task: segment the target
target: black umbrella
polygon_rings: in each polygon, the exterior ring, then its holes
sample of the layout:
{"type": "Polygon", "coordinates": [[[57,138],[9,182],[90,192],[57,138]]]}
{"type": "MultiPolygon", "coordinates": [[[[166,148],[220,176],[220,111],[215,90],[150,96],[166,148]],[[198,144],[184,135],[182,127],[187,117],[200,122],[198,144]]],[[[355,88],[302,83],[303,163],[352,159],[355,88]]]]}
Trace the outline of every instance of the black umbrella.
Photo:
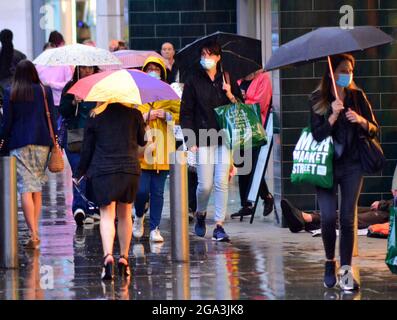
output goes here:
{"type": "Polygon", "coordinates": [[[223,70],[229,72],[235,79],[240,79],[262,68],[262,62],[261,41],[259,40],[234,34],[221,32],[217,32],[199,39],[181,49],[176,56],[176,60],[180,73],[181,80],[184,81],[189,72],[198,67],[201,56],[200,49],[203,44],[209,40],[213,40],[220,44],[222,48],[222,64],[223,70]]]}
{"type": "Polygon", "coordinates": [[[339,27],[327,27],[319,28],[315,30],[284,44],[274,52],[264,69],[267,71],[289,66],[297,66],[302,64],[316,61],[328,57],[328,62],[330,66],[332,81],[335,89],[335,83],[332,71],[331,62],[329,57],[336,54],[358,51],[393,42],[393,38],[374,26],[359,26],[352,29],[343,29],[339,27]]]}

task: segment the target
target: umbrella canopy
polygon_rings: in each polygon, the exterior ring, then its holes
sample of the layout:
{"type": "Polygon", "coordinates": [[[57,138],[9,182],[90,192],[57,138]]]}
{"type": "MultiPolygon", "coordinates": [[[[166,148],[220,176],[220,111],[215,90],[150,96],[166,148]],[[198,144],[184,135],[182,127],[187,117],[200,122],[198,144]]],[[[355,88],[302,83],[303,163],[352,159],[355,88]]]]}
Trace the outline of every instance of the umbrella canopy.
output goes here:
{"type": "Polygon", "coordinates": [[[121,67],[125,69],[143,67],[144,63],[148,57],[153,56],[161,59],[164,63],[166,66],[167,62],[161,55],[154,51],[129,50],[120,50],[122,51],[117,51],[113,53],[122,63],[121,67]]]}
{"type": "Polygon", "coordinates": [[[329,27],[319,28],[315,30],[284,44],[274,52],[265,67],[265,70],[268,71],[283,67],[298,65],[315,61],[332,55],[362,50],[373,47],[393,42],[393,38],[374,26],[359,26],[352,29],[343,29],[339,27],[329,27]]]}
{"type": "Polygon", "coordinates": [[[191,72],[192,68],[198,68],[201,57],[200,47],[206,42],[210,40],[216,41],[222,48],[222,61],[223,70],[228,72],[233,75],[236,79],[240,79],[262,68],[262,62],[261,41],[259,40],[234,34],[221,32],[219,32],[201,38],[186,46],[178,52],[175,59],[179,69],[181,78],[184,82],[188,73],[191,72]]]}
{"type": "Polygon", "coordinates": [[[92,66],[115,65],[121,65],[121,62],[113,55],[109,51],[102,49],[80,44],[74,44],[65,46],[59,48],[49,49],[40,54],[33,62],[36,65],[53,66],[69,65],[70,66],[92,66]]]}
{"type": "MultiPolygon", "coordinates": [[[[145,73],[137,70],[119,70],[117,71],[107,71],[89,76],[77,82],[68,92],[85,101],[98,102],[105,102],[106,104],[115,103],[121,103],[129,106],[140,105],[161,100],[179,100],[178,96],[169,84],[149,76],[145,73]]],[[[102,110],[97,110],[100,114],[104,109],[102,110]]]]}

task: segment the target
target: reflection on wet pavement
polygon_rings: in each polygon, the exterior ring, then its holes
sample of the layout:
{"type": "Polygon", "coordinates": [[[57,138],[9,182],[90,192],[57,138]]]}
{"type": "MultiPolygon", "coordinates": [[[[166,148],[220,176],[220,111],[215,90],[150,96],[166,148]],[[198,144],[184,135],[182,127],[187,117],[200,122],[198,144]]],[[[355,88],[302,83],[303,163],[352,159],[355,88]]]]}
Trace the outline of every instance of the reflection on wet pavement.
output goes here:
{"type": "MultiPolygon", "coordinates": [[[[230,233],[235,235],[231,243],[215,243],[208,238],[202,239],[190,234],[190,264],[176,263],[171,262],[170,245],[170,221],[166,217],[161,224],[162,233],[167,242],[163,244],[150,245],[147,234],[139,241],[133,240],[130,251],[131,279],[122,281],[117,275],[114,282],[102,282],[100,278],[102,258],[101,242],[98,225],[76,227],[70,211],[71,199],[71,183],[67,172],[60,175],[52,175],[44,191],[44,204],[41,231],[42,242],[40,251],[26,251],[20,246],[20,270],[0,270],[0,299],[43,300],[69,299],[86,300],[96,299],[139,300],[240,300],[309,299],[343,300],[364,299],[390,299],[397,298],[397,288],[396,279],[381,262],[382,255],[364,256],[368,261],[360,271],[362,290],[356,294],[344,294],[337,290],[325,290],[322,285],[323,266],[322,262],[321,239],[307,239],[305,234],[291,236],[286,230],[260,220],[254,223],[255,233],[250,232],[248,222],[228,221],[236,231],[230,233]]],[[[21,211],[19,217],[19,231],[20,245],[27,237],[27,229],[21,211]]],[[[115,256],[118,257],[118,246],[116,242],[115,256]]],[[[164,210],[169,212],[168,201],[164,210]]]]}

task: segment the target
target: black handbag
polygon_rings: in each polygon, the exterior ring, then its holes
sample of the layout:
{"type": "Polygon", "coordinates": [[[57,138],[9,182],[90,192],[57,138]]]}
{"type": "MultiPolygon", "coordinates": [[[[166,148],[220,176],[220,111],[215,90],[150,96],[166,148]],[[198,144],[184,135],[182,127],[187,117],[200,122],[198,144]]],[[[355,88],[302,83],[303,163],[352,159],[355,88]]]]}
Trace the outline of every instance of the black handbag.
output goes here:
{"type": "MultiPolygon", "coordinates": [[[[383,150],[380,143],[378,136],[371,137],[362,132],[361,128],[359,128],[359,142],[358,147],[360,156],[360,160],[362,168],[364,173],[371,174],[376,173],[380,171],[384,168],[386,161],[383,150]]],[[[353,94],[356,108],[361,116],[360,108],[357,102],[357,98],[355,94],[353,94]]]]}
{"type": "Polygon", "coordinates": [[[384,168],[386,161],[382,148],[378,139],[376,136],[372,138],[365,135],[360,135],[359,138],[360,138],[359,147],[358,145],[360,155],[360,159],[363,171],[368,174],[376,173],[380,171],[384,168]]]}

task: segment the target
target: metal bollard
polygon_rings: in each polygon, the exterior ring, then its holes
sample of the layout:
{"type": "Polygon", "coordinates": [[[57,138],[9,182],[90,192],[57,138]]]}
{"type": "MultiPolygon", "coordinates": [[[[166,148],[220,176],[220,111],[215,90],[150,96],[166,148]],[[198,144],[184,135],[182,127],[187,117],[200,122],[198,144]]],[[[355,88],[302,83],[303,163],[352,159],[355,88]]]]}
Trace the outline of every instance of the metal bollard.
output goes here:
{"type": "Polygon", "coordinates": [[[17,196],[16,159],[13,157],[0,157],[0,267],[5,268],[14,269],[18,268],[18,215],[17,196]]]}
{"type": "Polygon", "coordinates": [[[175,263],[172,265],[174,278],[172,286],[173,290],[173,300],[191,300],[191,293],[190,289],[191,285],[190,280],[190,263],[175,263]]]}
{"type": "Polygon", "coordinates": [[[170,171],[170,198],[171,220],[171,230],[172,260],[179,262],[189,262],[190,258],[189,253],[189,233],[188,210],[188,191],[187,168],[187,153],[179,151],[170,155],[171,162],[170,171]]]}

